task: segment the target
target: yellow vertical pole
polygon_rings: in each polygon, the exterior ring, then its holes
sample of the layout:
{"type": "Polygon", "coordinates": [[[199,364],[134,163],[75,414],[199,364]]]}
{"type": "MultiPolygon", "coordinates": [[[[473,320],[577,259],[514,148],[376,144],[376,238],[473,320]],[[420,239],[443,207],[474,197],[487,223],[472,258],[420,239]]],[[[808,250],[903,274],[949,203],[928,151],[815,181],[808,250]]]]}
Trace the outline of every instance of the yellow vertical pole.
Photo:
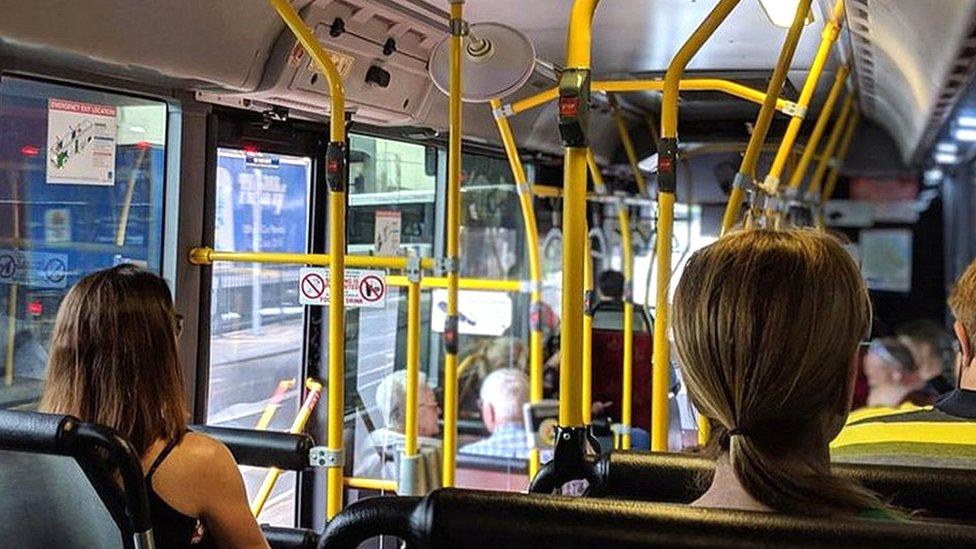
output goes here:
{"type": "Polygon", "coordinates": [[[722,221],[721,234],[727,233],[734,225],[741,209],[747,188],[751,186],[762,148],[776,110],[777,101],[779,97],[809,13],[812,0],[801,0],[798,4],[795,16],[782,47],[777,63],[771,78],[739,170],[735,177],[730,195],[722,221]]]}
{"type": "MultiPolygon", "coordinates": [[[[618,201],[616,208],[621,234],[622,256],[621,260],[625,287],[623,310],[623,348],[621,370],[621,415],[620,422],[622,426],[620,444],[620,449],[629,450],[631,446],[630,428],[632,424],[633,404],[633,332],[634,308],[631,294],[633,282],[633,252],[628,209],[624,203],[618,201]]],[[[591,149],[588,149],[587,159],[590,172],[594,180],[594,187],[598,194],[608,194],[601,173],[591,149]]],[[[636,174],[638,170],[635,162],[630,165],[636,174]]],[[[621,130],[627,132],[625,125],[621,130]]]]}
{"type": "Polygon", "coordinates": [[[796,192],[801,184],[822,138],[836,103],[843,90],[849,68],[845,65],[838,69],[828,96],[819,114],[814,127],[806,144],[802,155],[789,181],[789,188],[796,192]]]}
{"type": "Polygon", "coordinates": [[[645,179],[638,167],[638,161],[631,137],[615,96],[612,94],[608,94],[611,108],[620,139],[623,146],[637,184],[639,192],[642,196],[646,196],[647,192],[645,179]]]}
{"type": "Polygon", "coordinates": [[[445,356],[444,373],[444,418],[442,483],[446,487],[454,487],[458,405],[457,399],[458,385],[457,376],[458,354],[458,283],[460,226],[461,138],[462,50],[462,43],[465,32],[463,17],[463,0],[450,0],[451,22],[450,53],[449,126],[447,210],[447,243],[446,247],[448,308],[444,331],[445,356]]]}
{"type": "Polygon", "coordinates": [[[419,333],[420,317],[420,284],[419,279],[410,281],[408,287],[407,312],[407,379],[406,404],[404,454],[409,457],[415,456],[418,452],[418,419],[419,397],[420,353],[420,337],[419,333]]]}
{"type": "MultiPolygon", "coordinates": [[[[326,176],[329,187],[328,213],[329,269],[329,292],[328,411],[327,444],[330,452],[340,457],[343,453],[345,325],[344,280],[346,243],[345,232],[345,201],[348,172],[345,119],[345,99],[341,76],[336,69],[330,56],[315,37],[288,0],[268,0],[294,34],[321,72],[325,75],[329,85],[331,106],[330,119],[330,138],[326,161],[326,176]]],[[[338,466],[327,469],[327,518],[331,519],[341,510],[343,493],[342,468],[338,466]]]]}
{"type": "MultiPolygon", "coordinates": [[[[533,202],[534,198],[521,161],[510,124],[507,118],[500,113],[501,101],[493,98],[489,103],[496,115],[496,121],[517,189],[522,214],[528,252],[529,276],[532,285],[531,290],[529,355],[530,403],[537,403],[543,399],[543,324],[542,275],[537,222],[533,202]]],[[[530,451],[529,468],[529,475],[532,479],[538,470],[539,464],[539,450],[534,448],[530,451]]]]}
{"type": "Polygon", "coordinates": [[[593,319],[592,315],[595,297],[593,266],[593,260],[591,252],[589,232],[584,245],[584,287],[587,298],[584,302],[583,333],[582,349],[583,357],[583,374],[581,411],[584,425],[590,425],[592,420],[592,323],[593,319]]]}
{"type": "MultiPolygon", "coordinates": [[[[8,296],[7,335],[4,374],[4,385],[12,386],[14,378],[17,317],[16,317],[18,302],[19,285],[15,282],[9,285],[8,296]]],[[[20,227],[21,221],[20,217],[21,207],[19,200],[19,187],[20,183],[17,178],[11,178],[12,204],[11,202],[13,234],[15,245],[21,245],[20,240],[21,234],[20,227]]]]}
{"type": "MultiPolygon", "coordinates": [[[[824,203],[831,198],[835,190],[840,168],[847,154],[853,140],[854,134],[860,119],[859,111],[852,107],[840,145],[836,149],[836,155],[831,154],[833,161],[829,175],[823,186],[823,192],[821,196],[821,202],[824,203]]],[[[811,187],[810,192],[814,195],[819,192],[820,183],[823,178],[823,174],[826,170],[826,161],[822,168],[818,162],[817,170],[811,183],[811,187]]],[[[837,130],[842,125],[839,118],[837,130]]],[[[825,149],[825,157],[828,153],[825,149]]]]}
{"type": "Polygon", "coordinates": [[[829,57],[833,45],[838,37],[844,21],[844,0],[837,0],[834,6],[831,18],[825,25],[819,47],[809,70],[808,75],[797,101],[797,113],[791,120],[778,149],[769,172],[763,184],[764,191],[770,195],[775,195],[778,191],[781,176],[803,122],[803,117],[816,89],[820,77],[829,57]]]}
{"type": "Polygon", "coordinates": [[[687,64],[738,3],[738,0],[720,0],[673,58],[666,73],[662,97],[661,148],[659,152],[658,179],[658,199],[656,300],[654,334],[652,390],[652,418],[651,451],[667,451],[669,422],[668,394],[670,371],[670,344],[668,336],[669,322],[669,294],[671,271],[672,239],[676,185],[678,98],[680,79],[687,64]]]}
{"type": "Polygon", "coordinates": [[[6,343],[4,383],[7,387],[13,384],[16,335],[16,319],[18,296],[18,284],[14,283],[9,286],[8,297],[7,339],[6,343]]]}
{"type": "Polygon", "coordinates": [[[150,148],[149,144],[141,143],[139,152],[129,175],[125,194],[117,228],[115,241],[115,245],[119,247],[124,246],[130,212],[135,190],[136,182],[146,157],[150,148]]]}
{"type": "Polygon", "coordinates": [[[563,139],[565,147],[563,209],[562,311],[559,398],[559,425],[564,428],[576,428],[584,426],[581,407],[583,368],[583,330],[585,241],[588,237],[586,214],[587,169],[586,124],[590,86],[592,18],[599,0],[574,0],[568,29],[566,69],[561,76],[559,108],[560,117],[573,127],[564,132],[563,139]]]}

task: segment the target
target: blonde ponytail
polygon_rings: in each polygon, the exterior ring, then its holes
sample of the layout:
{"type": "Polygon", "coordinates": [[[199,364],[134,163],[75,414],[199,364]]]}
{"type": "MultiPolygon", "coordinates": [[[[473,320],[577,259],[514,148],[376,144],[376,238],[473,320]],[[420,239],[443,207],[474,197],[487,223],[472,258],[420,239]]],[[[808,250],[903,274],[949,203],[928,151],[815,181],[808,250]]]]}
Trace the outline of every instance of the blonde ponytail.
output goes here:
{"type": "Polygon", "coordinates": [[[843,424],[852,394],[851,358],[870,323],[870,302],[857,266],[835,238],[809,230],[778,231],[759,229],[734,233],[697,252],[688,263],[675,294],[674,321],[676,349],[693,403],[713,423],[713,451],[727,452],[733,471],[745,490],[763,504],[783,512],[823,515],[883,507],[869,491],[831,475],[827,445],[843,424]]]}

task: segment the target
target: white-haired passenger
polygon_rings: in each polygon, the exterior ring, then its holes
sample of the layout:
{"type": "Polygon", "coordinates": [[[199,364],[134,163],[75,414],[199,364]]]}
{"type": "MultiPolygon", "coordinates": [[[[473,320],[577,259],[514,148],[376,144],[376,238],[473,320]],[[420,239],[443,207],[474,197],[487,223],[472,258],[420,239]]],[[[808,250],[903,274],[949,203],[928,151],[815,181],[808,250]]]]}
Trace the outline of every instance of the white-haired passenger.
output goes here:
{"type": "MultiPolygon", "coordinates": [[[[369,445],[358,445],[354,473],[358,477],[398,480],[401,454],[404,450],[407,406],[407,370],[399,370],[389,374],[377,385],[374,400],[379,415],[376,429],[369,435],[369,445]]],[[[422,372],[419,377],[417,421],[418,441],[418,451],[423,461],[420,470],[420,484],[425,492],[440,487],[439,469],[441,457],[439,436],[439,407],[432,389],[428,384],[425,376],[422,372]]]]}
{"type": "Polygon", "coordinates": [[[464,454],[524,459],[528,457],[529,449],[528,440],[523,424],[523,405],[529,400],[529,379],[523,371],[512,368],[502,368],[494,371],[486,377],[481,386],[480,393],[482,419],[490,435],[488,438],[463,446],[459,451],[464,454]]]}

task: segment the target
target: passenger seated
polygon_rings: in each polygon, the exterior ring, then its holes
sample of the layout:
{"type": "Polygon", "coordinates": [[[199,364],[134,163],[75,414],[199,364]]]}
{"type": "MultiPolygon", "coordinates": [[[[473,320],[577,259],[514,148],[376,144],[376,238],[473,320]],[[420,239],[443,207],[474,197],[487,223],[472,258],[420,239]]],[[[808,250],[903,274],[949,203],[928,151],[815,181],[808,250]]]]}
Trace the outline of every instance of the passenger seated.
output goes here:
{"type": "MultiPolygon", "coordinates": [[[[385,426],[374,430],[370,435],[371,448],[365,457],[356,461],[355,476],[359,477],[398,480],[399,459],[404,449],[405,441],[407,402],[407,370],[398,370],[388,375],[378,384],[375,395],[375,402],[385,426]]],[[[439,471],[441,443],[438,439],[440,409],[432,389],[428,384],[424,373],[419,373],[417,423],[419,452],[424,458],[425,466],[421,468],[424,475],[422,482],[427,491],[441,487],[439,471]]]]}
{"type": "Polygon", "coordinates": [[[976,262],[972,262],[959,280],[949,299],[949,305],[956,319],[954,329],[959,345],[959,387],[945,395],[933,406],[909,411],[887,410],[883,413],[851,421],[831,444],[831,454],[835,461],[953,468],[976,469],[976,262]]]}
{"type": "Polygon", "coordinates": [[[489,438],[463,446],[459,451],[464,454],[523,459],[527,459],[529,454],[528,438],[524,427],[523,414],[523,405],[529,400],[529,381],[525,373],[520,370],[511,368],[497,369],[487,376],[483,382],[480,391],[482,420],[490,434],[489,438]]]}
{"type": "Polygon", "coordinates": [[[142,459],[156,542],[158,547],[180,547],[185,546],[268,547],[249,508],[243,480],[230,451],[217,440],[187,430],[188,411],[185,402],[185,390],[177,348],[179,322],[166,281],[154,274],[131,265],[124,264],[86,276],[69,291],[61,305],[54,328],[46,379],[40,407],[43,412],[67,414],[115,429],[132,444],[142,459]]]}
{"type": "Polygon", "coordinates": [[[892,337],[876,339],[872,341],[864,358],[864,372],[868,382],[869,390],[867,407],[899,407],[903,405],[921,406],[933,404],[938,395],[926,390],[925,381],[921,375],[910,350],[897,339],[892,337]]]}
{"type": "Polygon", "coordinates": [[[692,401],[714,427],[709,448],[717,457],[714,479],[706,493],[692,505],[810,515],[873,515],[884,507],[872,493],[831,474],[827,443],[843,428],[852,397],[859,340],[869,332],[871,311],[869,298],[857,265],[834,237],[810,230],[748,230],[731,234],[693,254],[676,289],[673,314],[676,349],[692,401]]]}
{"type": "Polygon", "coordinates": [[[937,323],[929,319],[923,319],[905,323],[895,328],[899,339],[912,353],[913,358],[918,368],[919,374],[925,382],[925,389],[933,394],[942,395],[953,390],[954,384],[946,375],[946,361],[944,357],[948,344],[946,331],[937,323]]]}

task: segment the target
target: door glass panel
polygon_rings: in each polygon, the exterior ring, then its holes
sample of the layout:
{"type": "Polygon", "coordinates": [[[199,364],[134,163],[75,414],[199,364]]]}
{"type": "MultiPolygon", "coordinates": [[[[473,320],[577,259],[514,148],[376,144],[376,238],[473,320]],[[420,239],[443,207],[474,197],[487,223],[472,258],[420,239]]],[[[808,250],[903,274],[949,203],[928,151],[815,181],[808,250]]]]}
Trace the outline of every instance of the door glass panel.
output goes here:
{"type": "Polygon", "coordinates": [[[162,252],[163,206],[166,158],[167,105],[163,102],[76,87],[5,76],[0,81],[0,310],[0,408],[34,408],[39,395],[47,358],[48,345],[58,308],[68,289],[86,274],[127,261],[159,272],[162,252]]]}
{"type": "MultiPolygon", "coordinates": [[[[207,423],[212,425],[281,431],[288,430],[297,413],[301,391],[304,308],[299,304],[298,291],[299,266],[219,262],[213,265],[212,280],[210,366],[207,423]]],[[[312,161],[307,157],[247,152],[235,149],[218,148],[214,242],[216,250],[305,253],[307,245],[309,198],[312,161]]],[[[259,520],[276,525],[292,525],[294,520],[295,473],[285,473],[277,483],[259,520]]],[[[260,487],[266,470],[242,466],[249,497],[253,498],[260,487]]]]}

